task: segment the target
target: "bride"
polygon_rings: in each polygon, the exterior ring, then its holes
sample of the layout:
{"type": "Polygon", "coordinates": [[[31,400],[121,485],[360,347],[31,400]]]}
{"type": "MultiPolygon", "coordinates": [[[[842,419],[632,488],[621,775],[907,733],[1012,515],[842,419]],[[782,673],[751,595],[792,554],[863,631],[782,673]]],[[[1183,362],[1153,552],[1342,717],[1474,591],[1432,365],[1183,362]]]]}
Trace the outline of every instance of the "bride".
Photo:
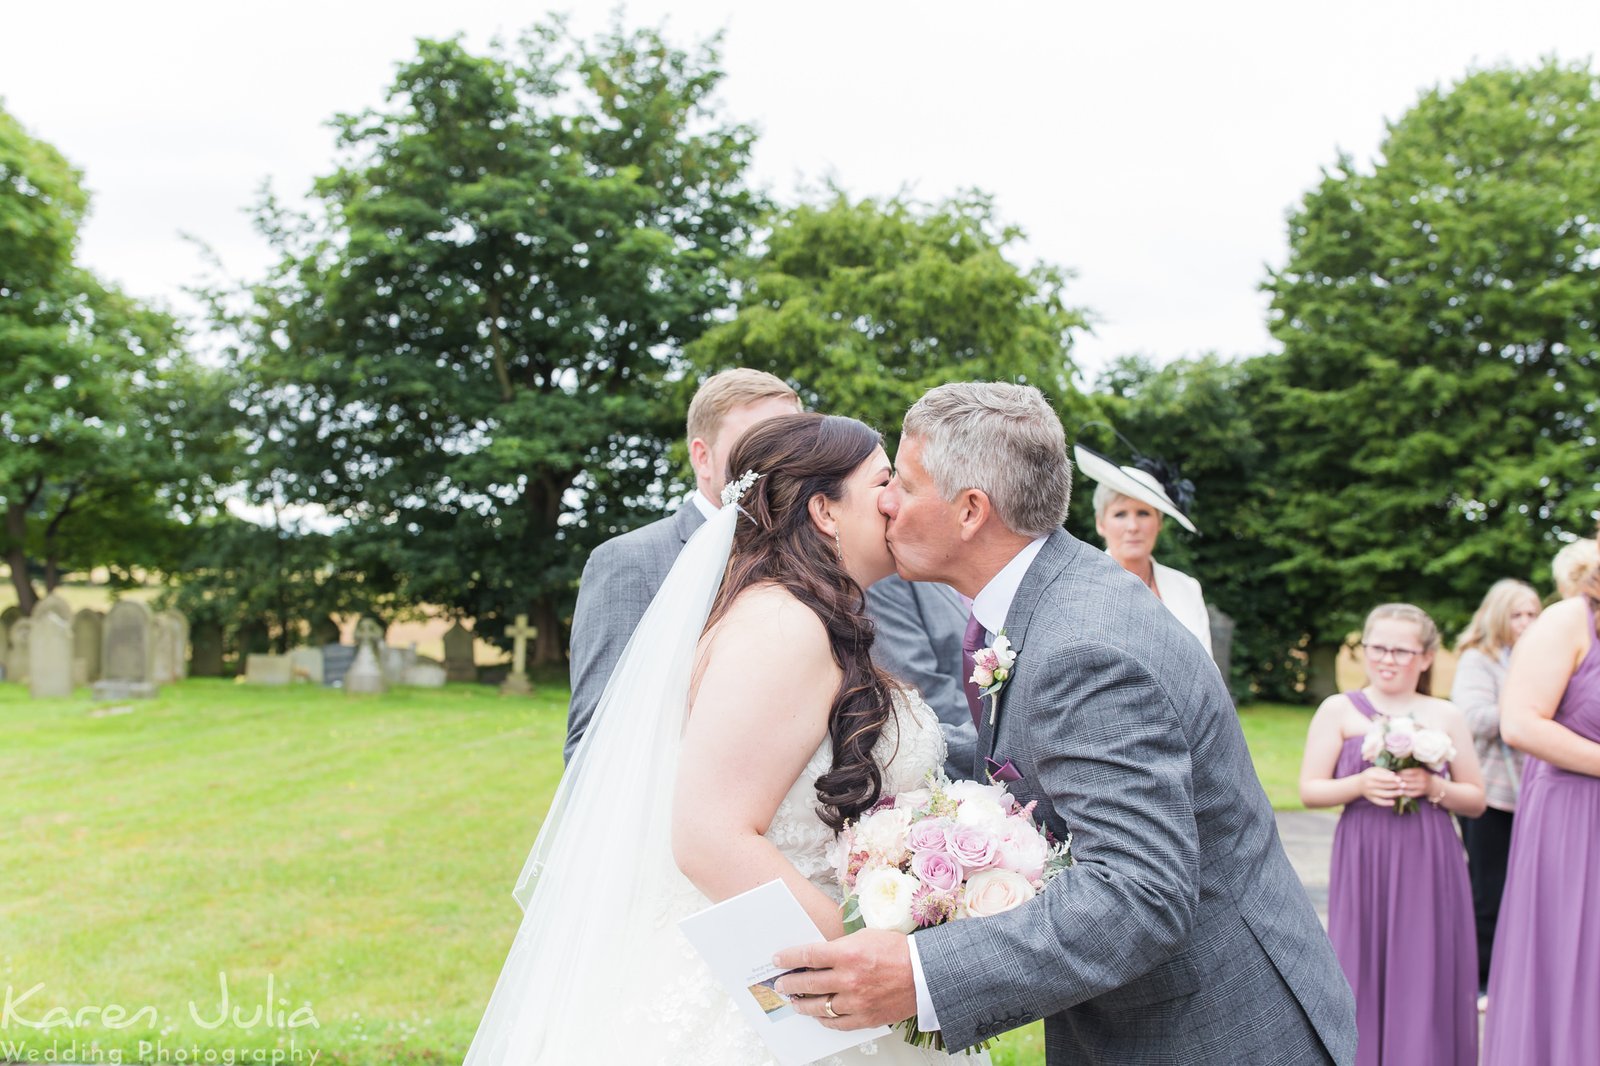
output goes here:
{"type": "MultiPolygon", "coordinates": [[[[838,829],[888,795],[917,787],[946,757],[937,718],[915,693],[902,690],[872,665],[873,627],[864,612],[863,589],[894,570],[877,501],[892,473],[877,432],[851,418],[801,413],[766,421],[747,432],[730,455],[730,471],[748,472],[724,493],[724,508],[692,537],[631,639],[561,783],[515,892],[525,914],[466,1060],[467,1066],[563,1066],[580,1062],[741,1065],[772,1063],[765,1047],[677,929],[678,919],[774,879],[784,880],[826,938],[843,934],[830,849],[838,829]]],[[[840,1066],[944,1063],[952,1057],[906,1044],[896,1035],[825,1061],[840,1066]]]]}

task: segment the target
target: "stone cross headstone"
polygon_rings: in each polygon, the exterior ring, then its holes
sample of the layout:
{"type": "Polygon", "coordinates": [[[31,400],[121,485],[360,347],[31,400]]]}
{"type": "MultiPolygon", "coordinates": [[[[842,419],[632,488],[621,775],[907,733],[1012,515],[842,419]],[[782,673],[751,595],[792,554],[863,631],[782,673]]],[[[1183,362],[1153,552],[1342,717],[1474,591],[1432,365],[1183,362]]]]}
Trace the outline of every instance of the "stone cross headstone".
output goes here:
{"type": "Polygon", "coordinates": [[[322,683],[328,686],[337,686],[342,685],[349,669],[352,665],[358,649],[351,645],[334,643],[325,645],[321,649],[323,657],[324,668],[322,683]]]}
{"type": "Polygon", "coordinates": [[[151,697],[156,694],[157,688],[153,681],[153,620],[150,610],[144,603],[125,599],[117,602],[108,613],[102,627],[101,681],[94,685],[95,698],[100,700],[151,697]]]}
{"type": "Polygon", "coordinates": [[[385,690],[384,679],[373,642],[363,641],[359,646],[354,660],[344,677],[344,688],[347,693],[356,694],[382,694],[385,690]]]}
{"type": "Polygon", "coordinates": [[[30,693],[35,699],[71,696],[73,689],[73,646],[71,626],[54,611],[38,612],[31,622],[31,633],[29,639],[29,679],[30,693]]]}
{"type": "Polygon", "coordinates": [[[447,679],[452,682],[474,682],[477,678],[474,650],[474,635],[458,621],[443,636],[445,662],[445,668],[447,679]]]}
{"type": "Polygon", "coordinates": [[[374,619],[368,616],[363,616],[356,624],[354,635],[355,642],[358,646],[368,644],[374,647],[376,658],[376,647],[384,642],[385,636],[385,629],[374,619]]]}
{"type": "Polygon", "coordinates": [[[291,662],[289,655],[263,653],[249,653],[246,657],[245,677],[248,684],[268,686],[281,686],[290,684],[293,678],[291,662]]]}
{"type": "Polygon", "coordinates": [[[292,649],[289,653],[292,677],[295,682],[306,681],[321,685],[324,679],[324,656],[321,648],[303,646],[292,649]]]}
{"type": "Polygon", "coordinates": [[[526,658],[527,642],[537,636],[537,629],[529,625],[526,614],[518,614],[514,625],[507,628],[506,635],[513,637],[513,670],[500,687],[501,694],[512,695],[527,695],[532,693],[533,689],[526,675],[526,658]]]}
{"type": "Polygon", "coordinates": [[[75,662],[83,664],[82,684],[89,684],[99,680],[101,675],[102,640],[104,617],[103,612],[90,608],[83,608],[75,614],[72,621],[75,662]]]}
{"type": "Polygon", "coordinates": [[[29,618],[20,618],[11,626],[7,656],[7,663],[9,679],[18,683],[25,683],[29,682],[30,664],[29,641],[33,623],[29,618]]]}

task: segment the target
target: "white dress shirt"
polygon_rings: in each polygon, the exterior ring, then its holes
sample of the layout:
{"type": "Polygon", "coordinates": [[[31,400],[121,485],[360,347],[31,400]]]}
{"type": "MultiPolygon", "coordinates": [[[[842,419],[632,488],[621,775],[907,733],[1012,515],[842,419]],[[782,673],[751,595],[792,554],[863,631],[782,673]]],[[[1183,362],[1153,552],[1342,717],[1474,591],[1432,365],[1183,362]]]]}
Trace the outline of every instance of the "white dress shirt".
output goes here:
{"type": "MultiPolygon", "coordinates": [[[[1048,538],[1039,537],[1023,548],[979,593],[973,602],[972,613],[986,630],[986,645],[990,645],[1005,627],[1006,619],[1024,576],[1048,538]]],[[[940,1027],[923,971],[914,935],[907,938],[916,996],[918,1029],[924,1032],[937,1031],[940,1027]]]]}
{"type": "Polygon", "coordinates": [[[696,489],[690,495],[691,500],[705,519],[710,520],[715,517],[719,509],[718,505],[712,502],[700,491],[696,489]]]}

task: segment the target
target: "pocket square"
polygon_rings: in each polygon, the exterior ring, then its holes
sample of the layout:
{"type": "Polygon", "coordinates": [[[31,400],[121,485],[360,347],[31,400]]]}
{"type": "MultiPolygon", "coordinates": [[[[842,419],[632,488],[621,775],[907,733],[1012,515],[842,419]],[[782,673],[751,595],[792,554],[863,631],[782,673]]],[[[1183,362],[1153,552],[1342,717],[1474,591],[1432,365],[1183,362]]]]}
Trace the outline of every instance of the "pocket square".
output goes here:
{"type": "Polygon", "coordinates": [[[998,763],[991,758],[986,757],[985,761],[988,778],[993,782],[1014,783],[1022,780],[1022,776],[1008,759],[1003,763],[998,763]]]}

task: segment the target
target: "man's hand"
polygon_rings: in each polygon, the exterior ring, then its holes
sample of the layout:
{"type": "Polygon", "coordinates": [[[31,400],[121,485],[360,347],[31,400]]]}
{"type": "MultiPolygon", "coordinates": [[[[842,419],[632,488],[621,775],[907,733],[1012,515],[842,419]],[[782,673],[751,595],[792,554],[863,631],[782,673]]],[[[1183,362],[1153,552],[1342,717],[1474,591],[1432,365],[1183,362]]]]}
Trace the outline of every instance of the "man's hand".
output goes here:
{"type": "Polygon", "coordinates": [[[776,983],[776,991],[791,998],[797,1012],[819,1019],[827,1027],[838,1030],[852,1030],[900,1022],[917,1014],[915,987],[906,935],[880,930],[862,930],[834,941],[786,949],[775,956],[775,964],[785,969],[806,968],[809,972],[787,974],[776,983]]]}

